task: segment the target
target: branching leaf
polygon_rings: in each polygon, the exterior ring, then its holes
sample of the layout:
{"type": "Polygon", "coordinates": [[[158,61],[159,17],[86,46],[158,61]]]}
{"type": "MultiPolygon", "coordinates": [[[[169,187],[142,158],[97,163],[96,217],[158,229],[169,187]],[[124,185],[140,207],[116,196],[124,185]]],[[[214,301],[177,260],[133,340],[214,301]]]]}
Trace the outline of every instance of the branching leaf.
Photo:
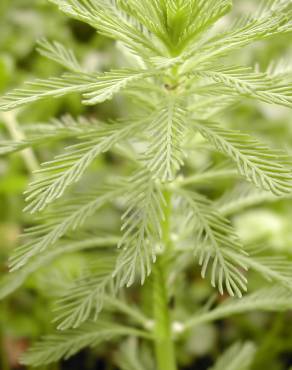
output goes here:
{"type": "Polygon", "coordinates": [[[115,1],[95,0],[70,0],[66,1],[62,0],[49,0],[55,4],[65,13],[69,16],[75,18],[88,24],[97,29],[101,33],[106,36],[122,42],[134,53],[140,56],[148,57],[150,55],[159,54],[160,50],[155,44],[155,39],[135,22],[131,19],[115,5],[115,1]]]}
{"type": "Polygon", "coordinates": [[[292,172],[288,165],[288,156],[279,150],[271,150],[266,145],[262,144],[255,139],[244,133],[223,128],[213,123],[203,121],[194,125],[204,137],[218,150],[235,162],[241,175],[261,189],[270,191],[276,195],[281,195],[291,191],[292,172]]]}
{"type": "Polygon", "coordinates": [[[117,263],[115,274],[117,276],[121,286],[125,285],[129,286],[133,284],[137,275],[140,275],[141,283],[144,283],[147,276],[151,273],[152,265],[155,262],[161,237],[161,221],[163,218],[163,213],[162,206],[164,202],[164,197],[156,183],[147,170],[140,170],[135,175],[130,178],[128,190],[129,194],[126,201],[127,209],[122,218],[123,222],[122,229],[124,233],[119,245],[121,251],[117,263]]]}
{"type": "Polygon", "coordinates": [[[134,135],[139,126],[137,123],[125,125],[119,123],[117,124],[107,125],[103,126],[98,130],[94,134],[90,131],[80,137],[82,141],[69,147],[65,153],[57,156],[54,160],[42,164],[43,168],[35,172],[37,176],[35,180],[30,185],[26,195],[26,199],[29,203],[25,210],[29,211],[33,213],[37,211],[43,210],[46,206],[62,196],[66,188],[80,180],[84,173],[94,160],[101,154],[107,151],[116,144],[134,135]]]}
{"type": "Polygon", "coordinates": [[[38,46],[37,51],[42,55],[58,63],[67,69],[73,72],[79,73],[83,73],[85,72],[79,63],[74,53],[71,49],[68,49],[60,43],[56,41],[51,42],[46,39],[42,39],[38,41],[38,46]]]}
{"type": "Polygon", "coordinates": [[[79,93],[83,94],[83,103],[90,105],[98,104],[110,99],[122,89],[126,87],[130,83],[149,76],[149,72],[133,70],[117,70],[102,74],[90,73],[67,73],[59,77],[52,77],[44,80],[40,79],[31,82],[27,82],[25,87],[14,90],[10,92],[0,100],[0,110],[5,111],[11,110],[21,106],[51,97],[57,98],[72,93],[79,93]]]}
{"type": "Polygon", "coordinates": [[[259,205],[263,203],[270,203],[278,201],[282,199],[287,199],[291,198],[292,194],[288,194],[281,196],[283,197],[276,196],[269,192],[261,190],[255,187],[245,183],[246,184],[240,184],[230,191],[227,191],[216,203],[221,213],[226,216],[229,216],[251,207],[259,205]]]}
{"type": "Polygon", "coordinates": [[[171,0],[167,2],[167,11],[168,28],[171,32],[170,36],[173,43],[177,42],[181,43],[185,46],[191,41],[197,38],[201,33],[205,31],[230,10],[232,6],[232,1],[230,0],[175,0],[171,0]]]}
{"type": "Polygon", "coordinates": [[[57,315],[54,322],[58,322],[58,329],[63,330],[71,328],[76,328],[93,316],[96,322],[97,318],[103,307],[106,295],[114,296],[116,289],[116,282],[113,277],[113,273],[116,262],[116,256],[113,254],[112,256],[106,255],[98,255],[98,261],[94,262],[94,267],[92,268],[88,267],[88,271],[81,278],[74,282],[73,286],[66,293],[66,294],[57,301],[57,315]]]}
{"type": "Polygon", "coordinates": [[[121,70],[114,71],[108,72],[98,78],[98,84],[96,85],[94,90],[85,93],[83,103],[90,105],[98,104],[110,99],[121,90],[127,87],[129,84],[148,77],[156,73],[150,73],[146,71],[121,70]]]}
{"type": "Polygon", "coordinates": [[[99,247],[113,246],[117,245],[119,241],[119,237],[115,236],[108,237],[94,237],[86,239],[86,238],[80,241],[72,241],[68,240],[62,243],[58,243],[55,248],[46,250],[47,251],[40,254],[31,259],[25,266],[18,270],[11,272],[3,277],[0,281],[0,299],[3,299],[14,292],[16,290],[27,280],[29,276],[44,266],[46,266],[59,257],[63,255],[68,254],[87,249],[91,249],[99,247]]]}
{"type": "Polygon", "coordinates": [[[36,147],[42,145],[46,145],[56,141],[71,138],[77,138],[83,134],[91,132],[94,134],[98,130],[101,123],[94,120],[89,120],[81,117],[77,119],[73,118],[69,114],[59,119],[53,119],[49,124],[44,124],[34,125],[30,131],[25,140],[17,141],[4,141],[0,142],[0,155],[5,155],[20,151],[29,147],[36,147]]]}
{"type": "Polygon", "coordinates": [[[202,266],[202,277],[205,277],[210,264],[212,264],[211,271],[211,282],[214,287],[218,286],[219,292],[224,294],[224,286],[231,296],[242,296],[242,292],[247,290],[247,281],[243,271],[247,269],[247,264],[240,260],[238,256],[243,255],[242,247],[235,232],[227,219],[226,219],[212,207],[212,203],[200,194],[181,189],[178,190],[181,200],[180,208],[186,213],[184,228],[192,230],[192,239],[194,239],[194,252],[199,261],[200,266],[202,266]]]}
{"type": "Polygon", "coordinates": [[[196,44],[187,51],[182,59],[186,61],[184,68],[185,72],[190,71],[196,66],[201,66],[205,63],[209,63],[213,61],[217,58],[222,57],[232,52],[248,45],[253,42],[266,39],[275,35],[282,34],[292,31],[291,14],[291,4],[290,0],[285,1],[277,0],[268,10],[264,11],[258,16],[252,16],[246,19],[243,23],[239,23],[232,29],[223,33],[221,32],[212,38],[207,40],[199,49],[196,44]],[[194,55],[196,55],[196,59],[191,59],[194,55]]]}
{"type": "Polygon", "coordinates": [[[213,367],[208,370],[249,370],[255,355],[256,349],[254,345],[249,342],[243,343],[245,344],[237,343],[235,344],[223,353],[219,358],[216,363],[214,367],[213,367]]]}
{"type": "Polygon", "coordinates": [[[96,347],[102,342],[114,340],[120,337],[127,336],[147,336],[147,334],[142,331],[128,327],[118,325],[114,323],[103,320],[96,322],[91,322],[85,323],[82,327],[51,335],[43,338],[43,340],[37,343],[26,353],[22,356],[21,361],[24,365],[42,366],[45,364],[56,362],[62,359],[67,359],[84,348],[89,347],[96,347]]]}
{"type": "Polygon", "coordinates": [[[136,0],[125,1],[125,0],[118,1],[126,11],[140,22],[150,31],[154,34],[164,43],[171,53],[176,52],[181,49],[185,48],[187,44],[200,35],[204,31],[211,26],[222,16],[230,10],[232,4],[230,0],[195,0],[170,0],[166,2],[162,2],[158,0],[147,0],[142,3],[136,0]]]}
{"type": "Polygon", "coordinates": [[[283,257],[279,256],[280,257],[272,256],[261,256],[263,257],[251,256],[249,264],[250,268],[256,271],[260,274],[269,282],[275,282],[284,286],[292,290],[292,279],[291,262],[283,257]]]}
{"type": "Polygon", "coordinates": [[[255,292],[245,296],[241,299],[231,298],[226,301],[225,302],[209,312],[194,316],[185,323],[185,330],[205,322],[210,322],[234,315],[257,311],[266,311],[271,312],[292,310],[292,299],[291,290],[275,284],[275,286],[261,289],[255,292]]]}
{"type": "Polygon", "coordinates": [[[277,78],[272,78],[265,73],[254,73],[250,68],[238,67],[225,67],[214,70],[197,72],[199,76],[207,77],[224,86],[222,91],[225,95],[236,94],[253,98],[271,104],[276,104],[292,108],[292,84],[288,82],[278,81],[277,78]]]}
{"type": "Polygon", "coordinates": [[[237,255],[231,251],[226,251],[226,254],[233,254],[233,258],[237,258],[239,263],[245,265],[251,270],[255,271],[263,277],[267,282],[272,283],[276,283],[284,287],[292,290],[292,276],[291,263],[288,259],[283,256],[277,256],[269,255],[266,249],[262,250],[266,253],[263,256],[263,253],[259,254],[257,250],[253,250],[250,245],[245,248],[249,254],[248,256],[242,255],[237,255]]]}
{"type": "Polygon", "coordinates": [[[28,229],[25,234],[29,241],[15,250],[10,259],[10,267],[12,271],[18,269],[27,263],[31,258],[55,245],[58,240],[60,239],[70,231],[75,230],[83,225],[86,220],[90,217],[100,208],[105,204],[113,200],[122,192],[122,188],[109,191],[102,191],[91,194],[83,195],[78,197],[74,196],[74,201],[71,199],[62,203],[50,212],[47,212],[43,217],[46,222],[37,226],[34,226],[28,229]]]}
{"type": "Polygon", "coordinates": [[[156,111],[150,119],[151,122],[148,129],[149,133],[149,142],[148,149],[146,153],[146,159],[148,167],[155,177],[163,181],[170,181],[174,179],[176,173],[183,163],[182,141],[184,138],[186,127],[186,112],[177,102],[170,99],[165,106],[156,111]]]}
{"type": "Polygon", "coordinates": [[[144,26],[151,32],[156,35],[159,39],[165,40],[165,34],[166,30],[165,25],[165,10],[163,6],[159,0],[146,0],[143,2],[136,0],[117,0],[118,6],[130,16],[137,20],[140,24],[144,26]]]}
{"type": "MultiPolygon", "coordinates": [[[[228,95],[221,95],[221,93],[219,97],[216,93],[216,96],[203,96],[197,95],[192,104],[187,108],[193,115],[194,119],[201,119],[208,120],[217,117],[228,108],[234,106],[237,102],[237,97],[228,95]]],[[[194,92],[196,94],[196,88],[194,92]]],[[[191,90],[189,93],[192,94],[191,90]]]]}

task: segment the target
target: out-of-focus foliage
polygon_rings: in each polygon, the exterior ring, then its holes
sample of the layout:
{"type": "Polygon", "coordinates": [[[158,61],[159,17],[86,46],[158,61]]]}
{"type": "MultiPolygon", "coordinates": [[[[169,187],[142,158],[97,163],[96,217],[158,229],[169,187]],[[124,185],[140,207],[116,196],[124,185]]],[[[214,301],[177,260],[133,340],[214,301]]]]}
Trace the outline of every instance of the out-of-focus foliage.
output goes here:
{"type": "MultiPolygon", "coordinates": [[[[1,0],[0,5],[0,93],[18,84],[25,79],[30,79],[35,73],[44,77],[61,71],[58,65],[41,56],[36,51],[36,41],[44,37],[54,40],[66,41],[67,45],[73,45],[88,67],[102,69],[104,65],[110,63],[113,58],[109,43],[103,38],[97,35],[93,30],[78,22],[71,21],[60,13],[56,12],[53,6],[46,1],[30,0],[1,0]],[[88,44],[92,46],[87,49],[88,44]]],[[[49,330],[52,326],[49,319],[51,302],[51,296],[50,289],[44,289],[44,281],[49,286],[51,279],[56,267],[52,267],[26,281],[25,288],[18,290],[17,295],[0,302],[0,368],[4,370],[16,367],[19,355],[27,348],[29,340],[49,330]]],[[[29,218],[21,212],[24,205],[22,195],[31,175],[31,170],[38,166],[36,156],[28,152],[24,153],[0,158],[0,247],[1,275],[6,274],[5,262],[12,249],[18,244],[20,235],[25,227],[30,224],[29,218]]],[[[0,114],[0,140],[20,139],[45,123],[51,117],[60,115],[64,112],[70,112],[78,115],[84,111],[78,99],[71,97],[59,101],[40,103],[35,105],[33,109],[20,110],[10,115],[0,114]]],[[[65,273],[58,277],[65,286],[65,281],[78,274],[83,263],[80,257],[69,257],[57,263],[65,273]]],[[[47,148],[36,154],[44,159],[50,156],[51,148],[47,148]]],[[[0,282],[0,296],[7,293],[1,289],[0,282]]],[[[51,288],[59,289],[59,285],[51,288]]],[[[106,109],[102,114],[108,114],[106,109]]],[[[17,284],[23,283],[19,280],[17,284]]]]}

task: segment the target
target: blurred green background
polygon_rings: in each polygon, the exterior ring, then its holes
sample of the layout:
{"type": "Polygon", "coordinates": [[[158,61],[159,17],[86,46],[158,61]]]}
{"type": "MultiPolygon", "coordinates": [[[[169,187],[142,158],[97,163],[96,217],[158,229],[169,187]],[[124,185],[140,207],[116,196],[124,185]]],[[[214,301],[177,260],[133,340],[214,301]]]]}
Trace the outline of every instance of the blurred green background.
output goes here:
{"type": "MultiPolygon", "coordinates": [[[[28,79],[56,75],[62,70],[58,65],[40,56],[35,50],[36,40],[42,37],[59,41],[72,48],[87,67],[101,71],[122,62],[112,42],[98,35],[89,26],[67,18],[45,0],[0,0],[0,94],[28,79]]],[[[276,314],[257,313],[238,316],[218,323],[199,326],[185,343],[178,344],[178,356],[187,369],[203,370],[210,366],[224,344],[239,340],[252,340],[257,344],[258,350],[252,370],[288,370],[292,364],[292,313],[288,312],[276,314]]],[[[69,255],[31,276],[20,289],[0,302],[0,370],[19,369],[18,357],[34,339],[51,330],[51,310],[53,302],[52,290],[56,295],[81,268],[84,262],[79,255],[69,255]]],[[[55,144],[33,151],[27,151],[7,157],[0,157],[0,276],[7,274],[7,259],[10,252],[18,243],[19,237],[23,230],[32,223],[30,216],[22,213],[24,204],[23,193],[34,169],[42,162],[50,158],[61,149],[61,144],[55,144]]],[[[51,117],[59,117],[66,113],[76,116],[84,114],[106,119],[121,115],[127,108],[117,100],[104,104],[97,108],[86,108],[81,105],[79,97],[73,95],[69,97],[37,103],[19,111],[0,115],[0,140],[18,139],[37,129],[39,124],[47,123],[51,117]]],[[[276,250],[280,250],[292,260],[292,201],[285,200],[264,206],[255,207],[235,217],[234,222],[242,239],[248,243],[265,243],[276,250]]],[[[292,151],[292,115],[287,109],[244,101],[241,105],[234,108],[221,118],[234,128],[249,130],[274,146],[292,151]]],[[[254,45],[235,55],[242,64],[253,65],[257,63],[262,69],[271,66],[270,62],[282,60],[283,68],[291,62],[292,51],[291,34],[254,45]]],[[[51,369],[90,370],[115,369],[107,359],[106,345],[96,351],[85,351],[69,361],[46,368],[51,369]]],[[[188,279],[181,282],[184,290],[189,292],[185,306],[205,300],[212,295],[212,290],[206,281],[202,281],[197,272],[189,271],[188,279]]],[[[235,15],[253,8],[257,1],[235,0],[235,11],[224,21],[232,22],[235,15]]],[[[100,170],[116,159],[105,156],[96,165],[100,170]]],[[[228,184],[222,183],[217,190],[204,188],[211,193],[224,191],[228,184]]],[[[256,286],[260,283],[254,278],[251,284],[256,286]]],[[[196,161],[204,160],[198,153],[196,161]]],[[[182,295],[179,300],[186,300],[182,295]]]]}

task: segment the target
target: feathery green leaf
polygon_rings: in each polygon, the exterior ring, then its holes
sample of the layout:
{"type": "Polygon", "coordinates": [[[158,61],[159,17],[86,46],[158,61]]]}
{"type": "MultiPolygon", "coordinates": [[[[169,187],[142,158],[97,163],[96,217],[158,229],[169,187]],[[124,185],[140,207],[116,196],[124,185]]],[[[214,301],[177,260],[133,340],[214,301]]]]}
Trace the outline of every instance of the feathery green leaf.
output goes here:
{"type": "Polygon", "coordinates": [[[247,342],[243,344],[239,343],[236,343],[232,346],[220,356],[216,363],[214,367],[213,367],[208,370],[249,370],[255,355],[256,349],[252,343],[247,342]]]}
{"type": "Polygon", "coordinates": [[[271,312],[292,310],[292,299],[291,290],[278,285],[267,288],[263,288],[253,293],[246,295],[242,299],[231,298],[211,311],[201,314],[199,314],[188,320],[185,324],[185,330],[205,322],[210,322],[234,315],[255,311],[266,311],[271,312]]]}
{"type": "Polygon", "coordinates": [[[30,131],[25,140],[17,141],[4,141],[0,142],[0,155],[4,155],[20,151],[29,147],[36,147],[45,144],[51,143],[55,141],[70,138],[75,138],[87,133],[91,132],[94,134],[99,128],[100,122],[79,117],[78,119],[75,119],[69,115],[65,115],[59,119],[52,119],[50,123],[46,124],[33,125],[33,127],[30,131]]]}
{"type": "Polygon", "coordinates": [[[183,58],[186,62],[184,68],[185,72],[190,71],[196,66],[202,66],[203,64],[207,64],[213,61],[217,58],[223,57],[232,52],[248,45],[253,42],[266,39],[275,35],[282,34],[292,31],[291,14],[292,10],[290,0],[277,0],[270,8],[262,12],[258,17],[251,16],[242,24],[238,24],[233,28],[225,32],[220,32],[215,36],[206,40],[204,44],[198,49],[198,45],[195,45],[188,50],[183,58]],[[196,55],[195,59],[191,58],[196,55]]]}
{"type": "Polygon", "coordinates": [[[83,103],[89,105],[98,104],[110,99],[122,89],[132,82],[147,77],[152,74],[146,71],[132,70],[117,70],[102,74],[92,73],[81,73],[73,72],[64,74],[60,77],[53,77],[46,79],[39,79],[29,82],[22,88],[16,89],[10,92],[0,100],[0,111],[6,111],[50,97],[57,98],[72,93],[81,93],[83,97],[83,103]]]}
{"type": "Polygon", "coordinates": [[[126,125],[120,124],[104,125],[94,133],[89,132],[80,136],[81,142],[68,147],[66,152],[59,155],[53,160],[42,164],[43,168],[35,172],[37,178],[29,185],[29,189],[26,192],[26,201],[29,202],[25,210],[33,213],[37,211],[43,210],[46,206],[62,196],[66,189],[71,185],[79,181],[83,174],[95,159],[101,154],[109,150],[116,144],[134,135],[140,125],[136,123],[126,125]]]}
{"type": "Polygon", "coordinates": [[[116,282],[113,277],[113,273],[116,262],[116,256],[102,255],[102,254],[98,256],[98,261],[94,262],[94,267],[92,268],[88,267],[88,271],[76,281],[74,282],[72,287],[67,291],[65,295],[58,300],[56,309],[57,315],[54,321],[58,323],[58,330],[65,330],[71,328],[76,328],[93,316],[96,322],[97,318],[103,307],[106,295],[114,296],[116,289],[116,282]]]}
{"type": "Polygon", "coordinates": [[[144,366],[138,346],[137,339],[135,338],[128,338],[130,339],[126,342],[122,343],[121,348],[118,353],[116,357],[117,357],[116,362],[120,369],[121,370],[149,370],[149,368],[144,366]]]}
{"type": "Polygon", "coordinates": [[[265,202],[269,203],[278,201],[282,199],[291,198],[291,194],[284,195],[280,197],[275,195],[270,192],[261,190],[255,187],[245,183],[246,184],[240,184],[230,191],[227,191],[216,203],[220,211],[223,215],[228,216],[232,215],[246,209],[247,208],[259,205],[265,202]]]}
{"type": "Polygon", "coordinates": [[[79,63],[74,53],[71,49],[68,49],[60,43],[56,41],[51,42],[46,39],[42,39],[38,41],[38,46],[37,51],[42,55],[49,59],[53,60],[67,69],[73,72],[79,73],[83,73],[85,72],[79,63]]]}
{"type": "Polygon", "coordinates": [[[97,29],[101,33],[106,36],[122,42],[129,49],[134,53],[140,56],[148,57],[150,55],[156,54],[160,52],[160,48],[156,46],[156,41],[147,31],[140,27],[135,20],[130,18],[116,6],[116,1],[94,0],[96,1],[88,0],[49,0],[58,6],[60,10],[70,16],[86,23],[97,29]]]}
{"type": "Polygon", "coordinates": [[[159,108],[150,118],[150,124],[147,130],[149,133],[149,141],[148,148],[145,154],[148,167],[155,177],[163,181],[170,181],[174,179],[176,173],[183,163],[182,141],[183,141],[186,128],[186,112],[176,101],[170,98],[169,101],[166,101],[165,106],[159,108]]]}
{"type": "Polygon", "coordinates": [[[218,83],[223,85],[222,92],[226,95],[241,94],[239,95],[250,97],[271,104],[276,104],[292,108],[292,83],[280,81],[276,78],[271,78],[267,73],[255,73],[250,68],[240,67],[223,67],[214,70],[198,71],[197,74],[211,79],[218,83]]]}
{"type": "Polygon", "coordinates": [[[242,291],[247,291],[247,281],[242,270],[247,270],[247,265],[238,258],[243,253],[241,245],[229,221],[220,214],[205,197],[199,194],[185,190],[179,189],[178,193],[181,199],[180,207],[186,214],[184,227],[191,230],[191,234],[194,239],[194,253],[196,258],[198,258],[200,266],[202,266],[202,277],[205,277],[210,264],[212,264],[211,271],[211,282],[214,287],[218,286],[219,292],[223,294],[225,288],[231,296],[242,296],[242,291]],[[228,253],[229,250],[235,253],[228,253]]]}
{"type": "Polygon", "coordinates": [[[163,212],[162,207],[164,202],[164,198],[160,188],[152,178],[151,174],[146,170],[142,169],[130,178],[128,189],[129,194],[126,200],[127,209],[122,218],[123,222],[122,229],[124,233],[119,245],[121,251],[117,261],[115,276],[117,276],[121,286],[125,285],[129,286],[133,284],[137,276],[140,275],[141,283],[143,284],[147,276],[151,273],[152,265],[156,260],[156,256],[159,251],[159,246],[161,235],[161,221],[163,218],[163,212]]]}
{"type": "Polygon", "coordinates": [[[55,248],[48,250],[34,257],[20,269],[15,271],[11,272],[3,277],[0,281],[0,299],[2,299],[13,293],[16,290],[27,280],[29,276],[41,268],[47,265],[59,257],[65,254],[68,254],[87,249],[92,249],[100,247],[102,248],[105,247],[114,246],[118,244],[120,237],[111,236],[109,237],[94,237],[86,239],[79,241],[72,241],[68,240],[58,244],[55,248]]]}
{"type": "Polygon", "coordinates": [[[23,364],[28,365],[38,366],[55,362],[63,358],[67,359],[84,348],[89,347],[97,347],[101,342],[114,340],[120,337],[127,336],[138,336],[147,337],[147,334],[142,331],[132,328],[115,324],[104,320],[101,320],[97,322],[88,322],[79,328],[66,331],[45,337],[43,340],[37,343],[26,353],[22,356],[21,361],[23,364]]]}
{"type": "Polygon", "coordinates": [[[60,239],[70,231],[75,230],[83,225],[86,220],[105,204],[112,201],[116,197],[121,194],[122,188],[119,189],[111,189],[107,191],[103,188],[98,192],[74,197],[74,202],[72,198],[64,202],[63,202],[50,212],[47,212],[43,217],[46,222],[28,229],[25,234],[29,241],[15,250],[10,259],[10,267],[12,271],[18,269],[24,265],[34,256],[55,245],[58,240],[60,239]]]}
{"type": "Polygon", "coordinates": [[[292,172],[288,165],[288,156],[279,150],[271,150],[265,145],[260,143],[255,139],[244,133],[220,127],[216,124],[205,121],[194,123],[194,127],[219,151],[228,156],[231,160],[235,162],[241,175],[261,189],[270,191],[276,195],[281,195],[291,191],[292,177],[292,172]]]}

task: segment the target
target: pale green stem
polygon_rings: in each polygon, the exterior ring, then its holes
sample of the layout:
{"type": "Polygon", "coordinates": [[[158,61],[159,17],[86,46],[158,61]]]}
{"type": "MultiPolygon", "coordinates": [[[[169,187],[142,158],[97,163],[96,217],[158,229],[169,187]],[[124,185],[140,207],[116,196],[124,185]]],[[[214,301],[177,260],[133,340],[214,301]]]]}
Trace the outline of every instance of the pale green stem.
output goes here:
{"type": "Polygon", "coordinates": [[[124,303],[120,300],[116,298],[108,297],[106,297],[106,302],[114,308],[124,313],[130,317],[138,324],[140,324],[143,328],[148,329],[149,323],[151,322],[149,318],[148,318],[141,312],[136,308],[124,303]]]}
{"type": "Polygon", "coordinates": [[[240,199],[241,198],[237,199],[233,202],[228,203],[223,205],[219,207],[219,210],[221,214],[227,217],[231,216],[236,213],[238,214],[240,212],[248,208],[259,205],[264,202],[274,202],[285,199],[291,199],[291,194],[287,194],[283,196],[280,197],[268,192],[261,192],[263,193],[258,192],[248,197],[240,199]]]}
{"type": "Polygon", "coordinates": [[[230,313],[226,313],[226,314],[218,312],[215,309],[214,312],[212,311],[204,313],[200,315],[197,315],[191,318],[183,325],[183,329],[182,333],[193,328],[198,325],[218,320],[230,315],[230,313]]]}
{"type": "Polygon", "coordinates": [[[171,245],[170,240],[170,225],[171,203],[171,194],[167,191],[164,193],[166,202],[164,209],[164,220],[162,224],[162,238],[165,249],[163,254],[159,256],[153,270],[153,310],[155,322],[154,333],[155,351],[156,355],[157,367],[158,370],[176,370],[177,368],[176,364],[174,343],[172,335],[172,326],[168,304],[169,301],[167,285],[167,280],[169,265],[169,249],[171,245]]]}
{"type": "Polygon", "coordinates": [[[260,302],[250,302],[249,304],[245,304],[241,306],[237,305],[229,307],[224,307],[224,306],[216,308],[211,311],[200,314],[198,314],[191,318],[183,324],[183,328],[180,333],[182,334],[191,329],[201,324],[215,321],[230,317],[234,315],[237,315],[249,312],[259,311],[263,311],[272,312],[279,310],[279,308],[277,305],[273,306],[268,306],[260,302]]]}
{"type": "MultiPolygon", "coordinates": [[[[16,141],[21,141],[25,140],[25,137],[23,133],[20,128],[16,119],[15,113],[11,112],[5,112],[0,115],[3,119],[5,125],[10,134],[12,139],[16,141]]],[[[29,172],[33,172],[39,168],[38,162],[36,158],[34,153],[31,148],[26,148],[28,149],[25,149],[20,152],[24,162],[29,172]]]]}

